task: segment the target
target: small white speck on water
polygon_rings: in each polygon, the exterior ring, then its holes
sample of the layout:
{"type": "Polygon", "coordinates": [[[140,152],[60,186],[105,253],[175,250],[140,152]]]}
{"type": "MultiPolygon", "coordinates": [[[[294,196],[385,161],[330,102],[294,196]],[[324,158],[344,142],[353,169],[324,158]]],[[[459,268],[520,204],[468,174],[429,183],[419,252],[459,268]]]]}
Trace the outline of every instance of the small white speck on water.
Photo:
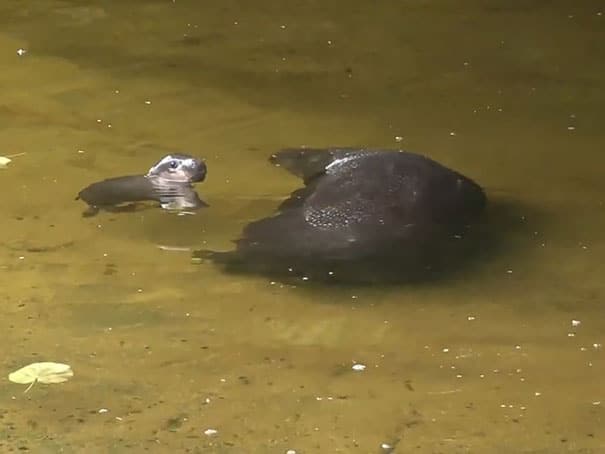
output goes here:
{"type": "Polygon", "coordinates": [[[226,381],[226,379],[224,378],[222,378],[221,377],[220,382],[225,383],[226,381]]]}
{"type": "Polygon", "coordinates": [[[285,454],[297,454],[297,452],[293,449],[288,449],[285,454]]]}
{"type": "Polygon", "coordinates": [[[576,327],[580,325],[582,321],[573,319],[572,321],[571,319],[571,323],[572,327],[576,327]]]}
{"type": "Polygon", "coordinates": [[[513,270],[512,269],[508,269],[507,272],[507,274],[512,274],[513,272],[513,270]]]}
{"type": "Polygon", "coordinates": [[[303,276],[301,279],[304,281],[308,281],[309,279],[309,277],[307,276],[303,276]]]}
{"type": "Polygon", "coordinates": [[[567,129],[571,131],[575,130],[576,129],[575,126],[568,126],[567,129]]]}
{"type": "Polygon", "coordinates": [[[479,376],[481,379],[485,378],[485,375],[484,374],[480,374],[479,376]]]}
{"type": "Polygon", "coordinates": [[[602,344],[600,343],[593,343],[593,348],[598,349],[600,349],[602,346],[602,344]]]}
{"type": "Polygon", "coordinates": [[[22,48],[19,48],[16,52],[18,56],[24,56],[27,52],[27,50],[22,48]]]}
{"type": "Polygon", "coordinates": [[[473,321],[477,318],[475,316],[469,315],[467,318],[468,321],[473,321]]]}
{"type": "Polygon", "coordinates": [[[403,136],[395,136],[395,141],[398,142],[402,142],[403,140],[403,136]]]}
{"type": "Polygon", "coordinates": [[[601,403],[601,401],[594,401],[593,400],[592,405],[600,405],[601,403]]]}
{"type": "Polygon", "coordinates": [[[143,102],[147,105],[151,105],[152,102],[149,100],[147,100],[143,102]]]}
{"type": "Polygon", "coordinates": [[[77,149],[77,153],[81,154],[85,153],[85,150],[80,150],[82,149],[78,150],[77,149]]]}
{"type": "Polygon", "coordinates": [[[463,63],[464,66],[469,66],[470,63],[466,61],[464,62],[463,63]]]}
{"type": "Polygon", "coordinates": [[[141,288],[137,289],[138,294],[139,293],[142,293],[144,291],[142,290],[144,289],[141,288]]]}
{"type": "Polygon", "coordinates": [[[206,429],[204,432],[205,435],[210,436],[217,434],[219,432],[215,429],[206,429]]]}
{"type": "Polygon", "coordinates": [[[107,124],[107,128],[112,128],[112,124],[107,124]]]}
{"type": "Polygon", "coordinates": [[[366,369],[366,365],[358,363],[359,364],[354,364],[352,367],[353,370],[358,371],[364,371],[366,369]]]}
{"type": "Polygon", "coordinates": [[[571,332],[566,335],[569,337],[575,337],[575,333],[571,332]]]}
{"type": "Polygon", "coordinates": [[[392,447],[390,444],[386,443],[382,443],[381,446],[381,448],[385,450],[389,450],[393,448],[392,447]]]}
{"type": "Polygon", "coordinates": [[[454,131],[452,131],[448,134],[451,136],[455,136],[456,134],[456,132],[454,131]]]}
{"type": "Polygon", "coordinates": [[[19,256],[18,259],[20,260],[24,260],[25,258],[25,256],[19,256]]]}
{"type": "Polygon", "coordinates": [[[114,94],[118,94],[121,92],[118,90],[114,90],[114,94]]]}
{"type": "Polygon", "coordinates": [[[442,352],[447,353],[449,352],[449,348],[444,348],[443,347],[442,352]]]}
{"type": "Polygon", "coordinates": [[[542,393],[540,392],[536,392],[533,394],[537,397],[541,396],[542,393]]]}
{"type": "Polygon", "coordinates": [[[457,374],[456,377],[456,378],[461,379],[463,376],[461,374],[457,374]]]}
{"type": "Polygon", "coordinates": [[[280,27],[282,30],[287,28],[288,27],[284,24],[285,25],[280,25],[280,27]]]}
{"type": "Polygon", "coordinates": [[[234,21],[233,24],[235,25],[239,25],[239,22],[238,21],[234,21]]]}
{"type": "Polygon", "coordinates": [[[102,119],[97,119],[96,122],[98,123],[102,123],[102,119]]]}
{"type": "Polygon", "coordinates": [[[106,408],[102,408],[98,410],[98,413],[102,414],[105,413],[109,412],[109,409],[106,408]]]}

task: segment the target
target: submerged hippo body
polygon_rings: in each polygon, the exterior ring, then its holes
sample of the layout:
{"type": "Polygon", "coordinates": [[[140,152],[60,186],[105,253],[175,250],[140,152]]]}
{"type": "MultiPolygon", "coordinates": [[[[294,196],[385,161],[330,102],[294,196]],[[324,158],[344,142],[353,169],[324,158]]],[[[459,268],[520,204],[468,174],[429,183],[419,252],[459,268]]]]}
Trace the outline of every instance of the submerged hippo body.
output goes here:
{"type": "Polygon", "coordinates": [[[204,181],[207,172],[205,164],[201,161],[191,156],[183,154],[173,154],[165,156],[144,175],[132,175],[116,177],[94,183],[81,190],[75,200],[81,199],[89,205],[89,209],[85,214],[89,216],[95,214],[100,208],[111,209],[124,204],[147,201],[157,201],[164,209],[196,209],[207,205],[199,197],[192,184],[204,181]]]}
{"type": "Polygon", "coordinates": [[[468,178],[424,156],[402,151],[343,148],[325,149],[285,149],[269,158],[273,164],[283,167],[303,179],[305,186],[294,192],[279,207],[276,215],[247,224],[237,242],[235,251],[223,253],[203,251],[199,255],[222,263],[264,268],[270,263],[272,269],[295,270],[304,275],[314,272],[335,275],[335,269],[341,265],[355,264],[360,269],[386,264],[389,269],[398,273],[397,267],[412,269],[431,265],[435,258],[445,254],[453,240],[464,234],[467,224],[481,214],[486,204],[486,198],[481,187],[468,178]]]}

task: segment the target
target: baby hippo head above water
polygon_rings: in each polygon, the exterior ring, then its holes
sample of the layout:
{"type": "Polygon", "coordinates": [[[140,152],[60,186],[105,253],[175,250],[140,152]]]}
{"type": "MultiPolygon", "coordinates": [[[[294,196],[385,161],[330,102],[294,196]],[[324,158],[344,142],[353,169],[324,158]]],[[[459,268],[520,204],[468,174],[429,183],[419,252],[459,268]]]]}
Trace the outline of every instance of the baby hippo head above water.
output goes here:
{"type": "Polygon", "coordinates": [[[172,182],[195,183],[204,181],[207,171],[206,165],[200,160],[191,156],[182,154],[171,154],[164,157],[157,163],[148,170],[146,177],[158,177],[172,182]]]}
{"type": "Polygon", "coordinates": [[[196,209],[207,206],[199,197],[192,184],[204,181],[206,177],[207,167],[203,161],[192,156],[184,154],[171,154],[165,156],[158,162],[150,168],[146,174],[130,175],[111,178],[94,183],[81,190],[76,199],[80,199],[87,203],[90,209],[85,212],[86,216],[96,214],[100,208],[113,210],[120,205],[145,201],[154,201],[159,202],[161,207],[168,210],[196,209]]]}

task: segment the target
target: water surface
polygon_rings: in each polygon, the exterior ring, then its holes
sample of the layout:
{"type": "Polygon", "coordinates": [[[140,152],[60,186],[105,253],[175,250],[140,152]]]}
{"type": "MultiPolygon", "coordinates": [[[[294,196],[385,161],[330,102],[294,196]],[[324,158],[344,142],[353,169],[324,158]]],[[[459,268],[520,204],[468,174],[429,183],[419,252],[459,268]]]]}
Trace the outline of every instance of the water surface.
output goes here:
{"type": "Polygon", "coordinates": [[[0,447],[38,452],[202,452],[206,453],[331,452],[381,453],[385,442],[399,452],[603,452],[603,378],[605,235],[603,132],[605,12],[600,2],[406,1],[383,5],[364,2],[122,1],[42,1],[3,3],[0,7],[0,86],[0,155],[22,154],[0,173],[3,184],[1,240],[3,362],[4,375],[28,363],[46,360],[71,363],[76,375],[67,384],[34,386],[27,394],[6,379],[0,389],[0,447]],[[209,264],[192,264],[188,252],[167,251],[157,246],[228,248],[245,223],[269,214],[300,182],[266,161],[280,146],[392,146],[423,153],[481,182],[491,199],[493,233],[502,240],[499,249],[451,278],[424,285],[328,288],[303,282],[288,286],[264,276],[233,276],[209,264]],[[185,151],[206,158],[210,174],[199,190],[211,207],[196,216],[177,217],[155,210],[81,217],[84,206],[73,198],[82,187],[101,178],[144,170],[169,151],[185,151]],[[354,363],[365,364],[365,371],[353,371],[354,363]]]}

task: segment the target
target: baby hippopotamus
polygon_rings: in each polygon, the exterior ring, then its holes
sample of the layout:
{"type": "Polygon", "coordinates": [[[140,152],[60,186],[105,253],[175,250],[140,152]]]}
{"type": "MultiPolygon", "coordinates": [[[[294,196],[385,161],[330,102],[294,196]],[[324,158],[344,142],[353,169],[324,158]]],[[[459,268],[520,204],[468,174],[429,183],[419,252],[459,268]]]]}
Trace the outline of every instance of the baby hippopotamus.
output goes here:
{"type": "Polygon", "coordinates": [[[90,206],[83,216],[91,216],[95,214],[102,208],[110,210],[124,204],[145,201],[158,201],[163,209],[172,210],[196,209],[207,206],[199,197],[192,184],[204,181],[207,171],[206,165],[201,160],[186,154],[171,154],[165,156],[153,166],[149,170],[146,175],[132,175],[116,177],[94,183],[81,190],[76,198],[84,201],[90,206]]]}
{"type": "Polygon", "coordinates": [[[284,149],[270,157],[270,161],[303,179],[304,187],[295,191],[279,207],[275,215],[248,224],[236,244],[236,250],[227,252],[198,251],[196,255],[236,269],[246,268],[266,271],[280,269],[305,275],[320,272],[333,276],[340,265],[359,264],[362,274],[380,264],[399,273],[431,265],[434,258],[446,254],[445,244],[460,238],[468,224],[485,210],[486,198],[482,188],[472,180],[422,155],[398,150],[342,148],[303,149],[284,149]]]}

